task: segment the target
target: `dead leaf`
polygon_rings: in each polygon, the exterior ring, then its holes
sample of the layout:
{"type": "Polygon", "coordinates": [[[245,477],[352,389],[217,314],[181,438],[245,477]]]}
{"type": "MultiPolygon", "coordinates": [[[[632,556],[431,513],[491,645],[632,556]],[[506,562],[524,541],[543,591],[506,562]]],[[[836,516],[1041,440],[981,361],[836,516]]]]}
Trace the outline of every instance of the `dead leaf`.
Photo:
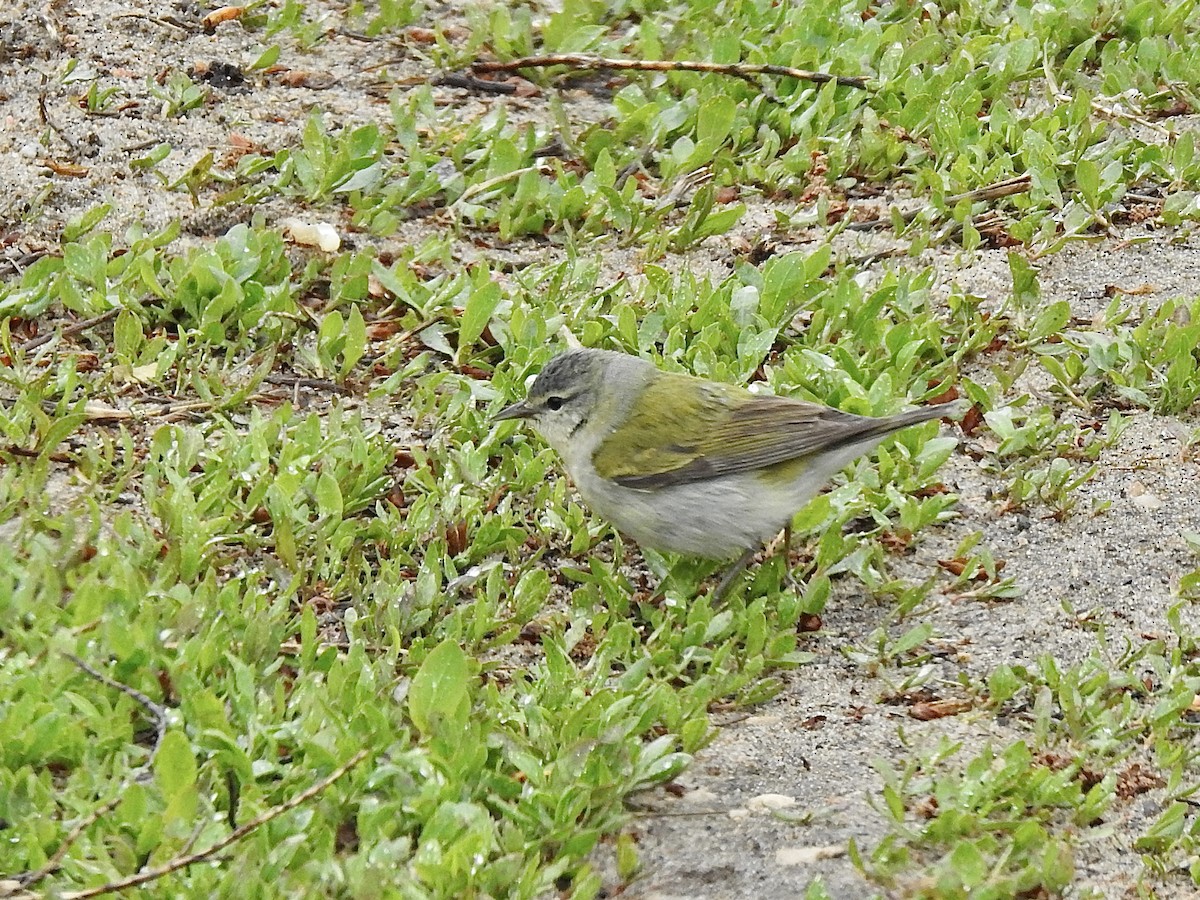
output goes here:
{"type": "Polygon", "coordinates": [[[324,72],[314,72],[303,70],[290,70],[283,74],[280,79],[285,86],[292,87],[301,87],[313,90],[327,90],[336,84],[337,80],[332,74],[324,72]]]}
{"type": "Polygon", "coordinates": [[[802,613],[797,621],[796,630],[799,633],[809,633],[819,631],[823,624],[820,616],[812,613],[802,613]]]}
{"type": "Polygon", "coordinates": [[[407,29],[404,34],[407,38],[415,43],[422,44],[431,44],[436,42],[438,35],[437,31],[430,28],[413,26],[407,29]]]}
{"type": "Polygon", "coordinates": [[[1167,781],[1158,774],[1143,768],[1141,764],[1135,762],[1129,765],[1124,771],[1119,774],[1115,788],[1116,795],[1123,800],[1129,800],[1136,796],[1165,786],[1167,781]]]}
{"type": "Polygon", "coordinates": [[[125,421],[132,419],[134,415],[129,411],[109,407],[99,403],[90,402],[85,405],[84,410],[87,420],[92,422],[125,421]]]}
{"type": "Polygon", "coordinates": [[[448,527],[445,534],[448,556],[457,556],[464,552],[468,545],[468,529],[466,520],[460,520],[453,525],[448,527]]]}
{"type": "Polygon", "coordinates": [[[980,425],[984,423],[984,415],[979,406],[973,405],[962,418],[960,421],[960,429],[968,436],[972,434],[980,425]]]}
{"type": "Polygon", "coordinates": [[[949,572],[956,577],[961,576],[965,570],[968,560],[962,557],[956,557],[956,558],[944,560],[938,560],[937,565],[949,572]]]}
{"type": "Polygon", "coordinates": [[[239,19],[245,15],[247,8],[243,6],[225,6],[210,12],[201,19],[201,24],[205,31],[211,33],[220,24],[239,19]]]}
{"type": "Polygon", "coordinates": [[[242,157],[253,154],[265,155],[266,149],[264,145],[258,143],[239,133],[233,132],[228,135],[229,148],[221,157],[220,164],[222,168],[233,168],[242,157]]]}
{"type": "Polygon", "coordinates": [[[86,177],[91,170],[86,167],[72,163],[60,162],[46,158],[42,158],[38,162],[58,175],[77,178],[86,177]]]}
{"type": "Polygon", "coordinates": [[[928,721],[956,715],[971,709],[973,705],[972,700],[954,698],[916,703],[909,708],[909,716],[922,721],[928,721]]]}
{"type": "Polygon", "coordinates": [[[148,384],[153,383],[157,370],[157,363],[152,363],[136,366],[132,366],[128,364],[122,364],[112,367],[112,373],[114,378],[120,381],[142,384],[148,384]]]}
{"type": "Polygon", "coordinates": [[[515,87],[514,96],[524,98],[541,96],[542,92],[538,86],[529,80],[515,76],[506,79],[506,83],[512,84],[515,87]]]}
{"type": "Polygon", "coordinates": [[[1149,283],[1145,283],[1131,288],[1125,288],[1115,284],[1106,284],[1104,290],[1105,296],[1111,298],[1119,294],[1129,296],[1140,296],[1152,294],[1156,292],[1157,288],[1153,285],[1149,283]]]}
{"type": "Polygon", "coordinates": [[[400,323],[395,320],[386,320],[366,324],[366,334],[369,341],[374,342],[384,340],[396,334],[400,331],[400,323]]]}

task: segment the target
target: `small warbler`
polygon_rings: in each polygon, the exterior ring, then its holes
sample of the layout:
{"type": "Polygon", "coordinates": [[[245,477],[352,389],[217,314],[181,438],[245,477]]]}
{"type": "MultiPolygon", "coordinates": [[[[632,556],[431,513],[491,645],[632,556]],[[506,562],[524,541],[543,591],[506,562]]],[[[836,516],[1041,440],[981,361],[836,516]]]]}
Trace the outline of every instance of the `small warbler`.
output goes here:
{"type": "Polygon", "coordinates": [[[533,382],[526,398],[501,410],[496,420],[527,419],[562,459],[566,469],[589,507],[644,547],[721,560],[742,554],[715,591],[721,597],[758,549],[790,525],[793,516],[840,470],[900,429],[931,419],[963,413],[961,404],[916,408],[883,418],[859,416],[804,401],[751,392],[738,386],[663,371],[640,357],[598,349],[574,349],[552,358],[533,382]]]}

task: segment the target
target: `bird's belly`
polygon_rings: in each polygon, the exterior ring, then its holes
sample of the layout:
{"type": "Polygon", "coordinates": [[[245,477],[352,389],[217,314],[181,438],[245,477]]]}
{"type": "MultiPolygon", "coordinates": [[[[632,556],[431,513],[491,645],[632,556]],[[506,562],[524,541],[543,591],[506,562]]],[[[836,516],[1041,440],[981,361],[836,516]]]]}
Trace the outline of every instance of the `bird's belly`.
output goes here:
{"type": "Polygon", "coordinates": [[[631,489],[595,478],[577,481],[577,486],[589,508],[612,523],[623,534],[650,548],[682,554],[723,559],[760,546],[775,536],[819,489],[821,484],[796,483],[779,489],[767,488],[755,473],[747,473],[656,489],[631,489]]]}

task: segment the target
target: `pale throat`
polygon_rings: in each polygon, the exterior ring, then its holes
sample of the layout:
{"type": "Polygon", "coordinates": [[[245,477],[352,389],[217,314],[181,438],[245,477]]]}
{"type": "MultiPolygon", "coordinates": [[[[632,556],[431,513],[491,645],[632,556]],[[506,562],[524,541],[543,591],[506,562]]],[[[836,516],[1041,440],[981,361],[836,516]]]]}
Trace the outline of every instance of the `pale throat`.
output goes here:
{"type": "Polygon", "coordinates": [[[629,414],[630,397],[620,398],[615,391],[602,391],[594,407],[568,440],[555,447],[569,469],[576,470],[585,469],[590,472],[593,468],[592,458],[599,445],[611,435],[629,414]]]}

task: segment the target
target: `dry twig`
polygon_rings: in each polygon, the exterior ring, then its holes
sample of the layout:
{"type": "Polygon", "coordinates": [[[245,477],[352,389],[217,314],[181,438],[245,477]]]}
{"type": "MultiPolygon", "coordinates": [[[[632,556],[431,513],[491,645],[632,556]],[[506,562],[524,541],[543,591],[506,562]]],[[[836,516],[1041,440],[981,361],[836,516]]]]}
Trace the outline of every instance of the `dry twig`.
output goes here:
{"type": "MultiPolygon", "coordinates": [[[[1169,136],[1172,131],[1147,118],[1143,112],[1126,107],[1122,108],[1122,102],[1119,98],[1103,97],[1103,101],[1097,98],[1090,99],[1089,105],[1094,113],[1103,118],[1107,118],[1120,124],[1131,122],[1155,131],[1164,136],[1169,136]]],[[[1051,94],[1055,100],[1065,105],[1074,102],[1074,96],[1062,90],[1051,68],[1048,56],[1043,63],[1043,71],[1051,94]]]]}
{"type": "Polygon", "coordinates": [[[866,78],[859,76],[842,76],[778,65],[739,63],[724,64],[700,61],[678,60],[638,60],[607,58],[588,54],[557,54],[526,57],[508,61],[477,62],[471,65],[472,73],[510,72],[526,68],[542,68],[560,66],[576,69],[600,69],[671,72],[676,71],[690,71],[724,75],[749,80],[762,76],[778,76],[816,83],[835,82],[841,86],[866,90],[866,78]]]}
{"type": "MultiPolygon", "coordinates": [[[[6,274],[10,271],[18,275],[23,275],[26,268],[49,254],[47,250],[40,250],[23,254],[18,258],[6,257],[0,260],[0,274],[6,274]]],[[[0,210],[1,214],[7,214],[7,210],[0,210]]]]}
{"type": "Polygon", "coordinates": [[[552,171],[548,165],[540,164],[514,170],[500,175],[468,187],[463,193],[450,207],[452,209],[468,202],[492,189],[508,182],[518,180],[525,175],[534,172],[549,175],[552,171]]]}
{"type": "Polygon", "coordinates": [[[158,24],[171,29],[176,29],[187,35],[194,31],[173,16],[154,16],[139,12],[126,12],[115,15],[114,19],[123,19],[132,18],[141,19],[151,23],[158,24]]]}
{"type": "Polygon", "coordinates": [[[282,804],[269,809],[254,819],[241,826],[219,841],[200,851],[178,856],[157,867],[140,871],[128,877],[83,890],[63,892],[58,895],[63,900],[82,900],[125,890],[152,882],[181,869],[206,861],[265,824],[301,805],[321,793],[365,759],[371,752],[367,749],[362,749],[327,776],[282,804]]]}
{"type": "Polygon", "coordinates": [[[125,791],[123,789],[99,806],[78,822],[64,838],[59,846],[43,866],[35,871],[18,876],[13,880],[24,887],[32,887],[50,875],[58,871],[69,850],[84,832],[96,822],[117,807],[124,798],[125,791]]]}
{"type": "MultiPolygon", "coordinates": [[[[974,202],[989,201],[1028,191],[1032,183],[1031,176],[1026,173],[981,188],[947,197],[945,201],[946,208],[951,208],[964,201],[974,202]]],[[[847,224],[846,231],[869,231],[886,227],[892,224],[893,219],[889,216],[847,224]]],[[[927,206],[901,213],[900,218],[905,223],[909,223],[916,219],[927,206]]]]}
{"type": "Polygon", "coordinates": [[[156,752],[165,736],[169,720],[166,708],[152,700],[145,694],[127,685],[110,678],[92,667],[77,656],[68,653],[64,655],[86,674],[103,684],[119,691],[134,699],[148,714],[155,726],[155,739],[152,751],[146,763],[140,769],[147,770],[152,766],[156,752]]]}
{"type": "Polygon", "coordinates": [[[64,141],[74,152],[78,153],[80,148],[77,142],[66,132],[56,124],[49,114],[47,107],[47,97],[44,93],[38,96],[38,103],[39,115],[42,121],[64,141]]]}
{"type": "MultiPolygon", "coordinates": [[[[885,249],[854,257],[849,260],[854,265],[860,267],[870,266],[883,259],[904,256],[910,251],[904,247],[891,247],[885,249]]],[[[1005,223],[1003,216],[995,210],[991,210],[972,218],[971,224],[978,232],[985,232],[1002,227],[1005,223]]],[[[934,247],[956,237],[961,233],[963,226],[962,222],[952,221],[930,237],[927,246],[934,247]]]]}
{"type": "MultiPolygon", "coordinates": [[[[8,444],[0,448],[0,454],[8,454],[14,456],[31,459],[37,459],[43,456],[44,451],[25,448],[15,444],[8,444]]],[[[75,457],[66,453],[52,452],[47,457],[50,461],[63,464],[72,464],[76,462],[75,457]]]]}
{"type": "Polygon", "coordinates": [[[506,94],[515,94],[518,87],[516,83],[479,78],[470,73],[459,73],[451,72],[438,75],[432,82],[435,86],[444,86],[467,89],[481,93],[506,94]]]}
{"type": "Polygon", "coordinates": [[[114,796],[94,809],[71,829],[44,865],[35,871],[16,876],[14,880],[24,887],[32,887],[58,870],[70,849],[83,833],[92,825],[119,805],[126,793],[126,788],[148,773],[165,735],[168,723],[167,710],[143,693],[100,672],[73,654],[64,655],[87,675],[100,683],[124,693],[140,705],[155,724],[155,738],[151,752],[146,762],[131,773],[114,796]]]}
{"type": "Polygon", "coordinates": [[[351,395],[352,391],[348,388],[326,379],[270,374],[263,378],[263,382],[273,385],[293,388],[313,390],[344,395],[351,395]]]}
{"type": "Polygon", "coordinates": [[[93,317],[76,323],[59,331],[52,331],[22,343],[18,349],[23,353],[37,348],[49,342],[58,334],[65,338],[77,335],[97,325],[102,324],[116,317],[120,313],[120,308],[113,308],[93,317]]]}

